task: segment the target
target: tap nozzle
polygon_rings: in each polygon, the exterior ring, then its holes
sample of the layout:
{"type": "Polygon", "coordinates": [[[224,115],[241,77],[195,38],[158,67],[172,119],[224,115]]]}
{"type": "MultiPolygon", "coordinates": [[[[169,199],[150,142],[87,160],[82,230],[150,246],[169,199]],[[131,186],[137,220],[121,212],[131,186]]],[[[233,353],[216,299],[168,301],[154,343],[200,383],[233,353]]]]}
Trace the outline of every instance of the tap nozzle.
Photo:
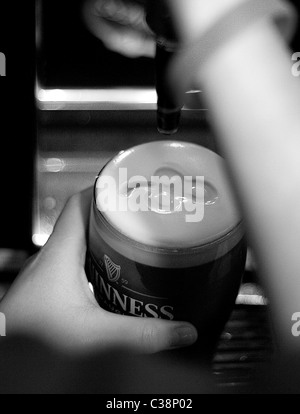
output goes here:
{"type": "Polygon", "coordinates": [[[147,22],[156,37],[156,55],[155,59],[156,77],[157,105],[157,128],[159,132],[166,135],[170,135],[174,134],[178,131],[180,122],[182,106],[178,106],[178,101],[174,98],[174,94],[169,85],[168,78],[168,70],[172,59],[178,48],[178,42],[176,32],[174,28],[172,19],[167,5],[165,0],[148,2],[147,13],[147,22]]]}

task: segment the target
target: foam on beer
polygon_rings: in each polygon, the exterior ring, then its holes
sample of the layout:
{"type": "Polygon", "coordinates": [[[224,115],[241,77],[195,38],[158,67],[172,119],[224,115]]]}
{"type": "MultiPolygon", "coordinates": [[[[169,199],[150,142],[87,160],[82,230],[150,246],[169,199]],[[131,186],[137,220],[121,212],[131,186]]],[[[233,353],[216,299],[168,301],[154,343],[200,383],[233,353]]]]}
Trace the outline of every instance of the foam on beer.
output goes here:
{"type": "MultiPolygon", "coordinates": [[[[206,245],[220,239],[234,229],[241,220],[240,216],[225,169],[223,159],[215,153],[198,145],[182,142],[163,141],[144,144],[118,154],[102,171],[97,181],[95,189],[95,198],[97,208],[105,218],[110,225],[123,235],[135,242],[158,248],[171,249],[186,249],[206,245]],[[119,209],[108,209],[104,203],[103,190],[103,177],[111,177],[118,185],[104,191],[116,191],[121,198],[130,199],[135,189],[128,191],[128,182],[120,182],[120,171],[127,169],[127,179],[136,176],[144,177],[150,183],[151,178],[164,176],[171,177],[204,177],[204,218],[198,222],[189,222],[187,218],[190,213],[183,208],[185,202],[190,205],[203,202],[203,197],[200,201],[194,198],[196,193],[188,194],[185,200],[179,197],[172,202],[171,209],[161,203],[159,208],[150,208],[145,211],[133,211],[129,208],[126,212],[119,209]],[[186,199],[190,196],[190,200],[186,199]]],[[[145,203],[152,195],[148,188],[145,188],[145,203]]],[[[138,191],[142,191],[139,185],[138,191]]]]}

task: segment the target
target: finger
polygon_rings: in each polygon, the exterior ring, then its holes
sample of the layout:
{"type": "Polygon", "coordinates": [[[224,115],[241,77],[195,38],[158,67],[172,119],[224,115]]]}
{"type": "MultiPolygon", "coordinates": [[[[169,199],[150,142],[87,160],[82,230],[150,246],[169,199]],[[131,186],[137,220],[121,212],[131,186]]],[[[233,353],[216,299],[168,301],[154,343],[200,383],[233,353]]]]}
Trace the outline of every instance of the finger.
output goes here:
{"type": "Polygon", "coordinates": [[[71,197],[67,203],[56,224],[53,232],[49,240],[44,249],[44,251],[50,261],[55,257],[55,262],[63,265],[65,264],[76,263],[77,266],[83,266],[85,262],[86,246],[86,240],[89,217],[92,198],[92,187],[71,197]]]}
{"type": "Polygon", "coordinates": [[[106,345],[109,347],[118,346],[143,354],[150,354],[173,349],[189,346],[193,344],[197,341],[198,336],[196,328],[192,325],[186,322],[175,322],[152,318],[139,318],[112,314],[107,312],[101,311],[90,320],[91,326],[90,327],[96,344],[102,347],[106,345]],[[109,343],[105,343],[108,339],[109,343]]]}

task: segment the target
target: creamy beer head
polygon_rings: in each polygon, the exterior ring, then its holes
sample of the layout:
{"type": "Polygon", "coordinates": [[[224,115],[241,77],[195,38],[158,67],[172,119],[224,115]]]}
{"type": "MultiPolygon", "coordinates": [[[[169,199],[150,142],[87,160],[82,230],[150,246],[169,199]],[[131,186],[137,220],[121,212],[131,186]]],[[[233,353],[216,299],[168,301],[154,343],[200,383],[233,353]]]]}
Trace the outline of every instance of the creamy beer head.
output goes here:
{"type": "Polygon", "coordinates": [[[113,160],[108,163],[101,173],[96,184],[95,196],[97,208],[111,225],[125,236],[136,242],[157,248],[176,249],[192,248],[204,245],[219,239],[234,229],[241,220],[226,173],[223,159],[215,153],[198,145],[181,142],[162,141],[144,144],[120,153],[113,160]]]}

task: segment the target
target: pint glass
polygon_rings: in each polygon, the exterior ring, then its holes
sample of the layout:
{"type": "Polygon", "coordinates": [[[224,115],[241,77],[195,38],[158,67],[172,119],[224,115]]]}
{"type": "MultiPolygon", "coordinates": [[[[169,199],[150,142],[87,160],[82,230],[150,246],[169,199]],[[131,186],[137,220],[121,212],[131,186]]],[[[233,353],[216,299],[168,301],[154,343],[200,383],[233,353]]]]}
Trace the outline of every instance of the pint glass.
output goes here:
{"type": "Polygon", "coordinates": [[[89,238],[86,270],[96,298],[101,307],[114,313],[139,317],[149,317],[192,322],[200,332],[197,347],[199,352],[212,353],[233,308],[245,267],[246,247],[242,220],[226,175],[223,159],[213,152],[197,145],[183,142],[161,141],[138,146],[122,152],[109,162],[100,173],[96,181],[90,219],[89,238]]]}

